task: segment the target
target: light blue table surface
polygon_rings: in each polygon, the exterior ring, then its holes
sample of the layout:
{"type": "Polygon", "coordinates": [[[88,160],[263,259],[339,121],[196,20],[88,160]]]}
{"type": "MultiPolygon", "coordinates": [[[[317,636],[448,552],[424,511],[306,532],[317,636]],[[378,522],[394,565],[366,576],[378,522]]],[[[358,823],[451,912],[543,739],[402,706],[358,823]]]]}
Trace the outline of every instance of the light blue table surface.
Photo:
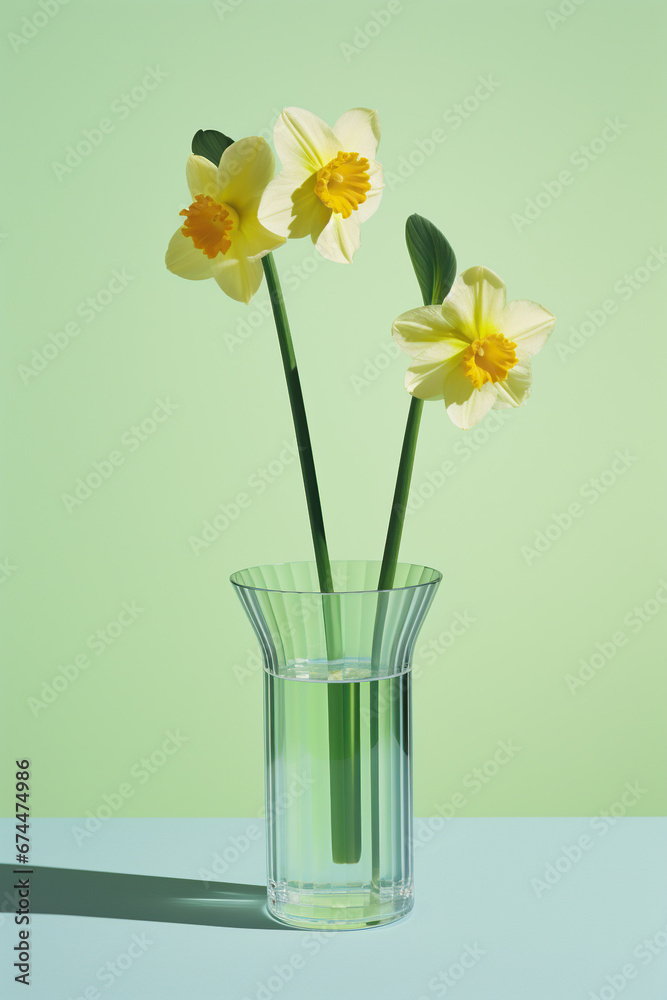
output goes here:
{"type": "MultiPolygon", "coordinates": [[[[6,892],[10,869],[3,872],[0,930],[0,997],[29,1000],[273,1000],[274,996],[291,1000],[435,1000],[616,1000],[664,1000],[667,996],[667,819],[625,818],[611,824],[601,818],[416,820],[416,906],[411,916],[396,924],[365,931],[319,934],[273,927],[261,908],[260,889],[251,905],[233,895],[232,882],[261,886],[265,878],[263,824],[259,819],[111,819],[82,834],[81,821],[64,819],[35,820],[32,826],[32,864],[41,867],[144,876],[133,880],[36,871],[34,897],[39,906],[57,880],[61,886],[47,907],[57,912],[32,913],[30,988],[14,982],[13,949],[18,937],[6,892]],[[132,908],[133,919],[59,914],[58,909],[90,912],[132,908]],[[227,888],[204,881],[216,869],[227,888]],[[153,905],[167,920],[146,919],[153,905]],[[81,886],[93,901],[81,907],[81,886]],[[197,886],[181,881],[203,879],[197,886]],[[216,920],[233,926],[210,926],[216,920]]],[[[12,863],[13,826],[5,819],[0,824],[3,861],[12,863]]]]}

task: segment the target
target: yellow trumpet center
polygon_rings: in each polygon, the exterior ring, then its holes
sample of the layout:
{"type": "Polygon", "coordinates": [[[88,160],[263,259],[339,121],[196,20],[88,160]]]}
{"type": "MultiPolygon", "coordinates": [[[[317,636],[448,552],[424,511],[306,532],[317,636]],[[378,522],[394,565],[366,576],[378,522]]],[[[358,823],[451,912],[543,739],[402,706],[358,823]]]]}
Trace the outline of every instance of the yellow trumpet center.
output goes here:
{"type": "Polygon", "coordinates": [[[355,152],[339,152],[338,155],[316,173],[315,193],[322,202],[335,213],[340,213],[345,220],[364,202],[371,187],[369,176],[369,161],[355,152]]]}
{"type": "Polygon", "coordinates": [[[186,221],[181,231],[184,236],[192,238],[195,247],[203,252],[208,258],[213,259],[220,253],[225,254],[232,246],[231,235],[234,228],[238,226],[238,216],[230,206],[216,203],[211,197],[198,194],[189,208],[182,210],[179,214],[186,217],[186,221]]]}
{"type": "Polygon", "coordinates": [[[515,351],[517,344],[508,340],[500,334],[491,334],[476,340],[463,352],[462,362],[464,374],[469,378],[475,388],[479,389],[487,382],[496,383],[504,380],[511,369],[516,365],[518,361],[515,351]]]}

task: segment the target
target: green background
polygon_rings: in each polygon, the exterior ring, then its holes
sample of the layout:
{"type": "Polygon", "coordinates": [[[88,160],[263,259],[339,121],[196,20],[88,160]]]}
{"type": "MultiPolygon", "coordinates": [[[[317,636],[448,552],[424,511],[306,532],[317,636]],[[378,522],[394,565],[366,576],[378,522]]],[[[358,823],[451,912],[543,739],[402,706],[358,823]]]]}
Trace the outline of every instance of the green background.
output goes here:
{"type": "Polygon", "coordinates": [[[395,356],[389,333],[393,318],[421,301],[403,243],[404,220],[416,210],[446,231],[462,268],[483,263],[504,277],[510,298],[536,299],[557,314],[557,332],[535,363],[530,405],[463,434],[450,423],[440,403],[425,406],[402,558],[439,567],[445,578],[417,646],[414,717],[416,814],[433,814],[462,792],[461,815],[590,815],[613,808],[629,783],[637,789],[616,812],[655,815],[665,811],[663,638],[666,610],[664,427],[664,267],[641,269],[665,235],[663,101],[664,12],[658,3],[588,2],[559,4],[420,1],[316,4],[312,0],[134,3],[47,0],[46,24],[37,3],[5,4],[2,16],[6,148],[0,229],[6,323],[2,375],[4,497],[0,556],[7,559],[0,589],[5,635],[3,746],[9,774],[15,755],[33,760],[32,805],[37,815],[82,816],[106,804],[118,816],[258,815],[262,806],[261,676],[253,636],[227,580],[230,571],[252,564],[311,557],[299,470],[284,446],[292,442],[290,417],[264,285],[248,308],[225,297],[214,282],[185,282],[167,273],[162,257],[188,195],[183,172],[192,134],[199,127],[266,136],[282,106],[305,106],[330,122],[354,105],[378,108],[384,133],[378,155],[388,179],[380,210],[362,230],[362,246],[351,267],[319,259],[309,241],[293,241],[277,253],[310,415],[332,557],[379,558],[408,402],[402,383],[408,358],[395,356]],[[68,510],[62,498],[116,450],[123,460],[85,501],[68,510]],[[190,540],[243,492],[250,505],[198,554],[190,540]],[[33,377],[23,369],[73,320],[81,330],[33,377]],[[89,637],[118,618],[123,602],[141,607],[103,650],[89,637]],[[89,662],[43,708],[34,705],[83,653],[89,662]],[[158,400],[168,401],[169,416],[138,438],[132,429],[151,416],[158,400]],[[78,161],[67,157],[86,129],[100,142],[78,161]],[[506,764],[491,764],[500,740],[517,748],[506,764]],[[580,514],[559,529],[553,519],[578,502],[580,514]],[[133,278],[106,294],[114,269],[133,278]],[[598,652],[585,685],[571,679],[598,652]],[[257,477],[265,467],[273,481],[261,492],[257,477]],[[564,169],[572,180],[559,191],[556,180],[564,169]],[[629,457],[611,471],[617,449],[629,457]]]}

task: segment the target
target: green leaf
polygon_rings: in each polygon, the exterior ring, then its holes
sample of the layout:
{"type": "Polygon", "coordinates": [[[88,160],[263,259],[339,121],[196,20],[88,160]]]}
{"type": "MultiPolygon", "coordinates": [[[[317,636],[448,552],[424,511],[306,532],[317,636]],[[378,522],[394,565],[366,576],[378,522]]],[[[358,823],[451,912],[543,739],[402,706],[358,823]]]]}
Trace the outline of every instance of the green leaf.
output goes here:
{"type": "Polygon", "coordinates": [[[203,156],[213,163],[218,167],[223,152],[235,141],[224,134],[214,130],[199,130],[194,136],[192,142],[192,150],[193,154],[203,156]]]}
{"type": "Polygon", "coordinates": [[[425,304],[440,304],[452,288],[456,275],[457,263],[453,249],[445,237],[435,225],[419,215],[413,213],[406,222],[406,244],[425,304]]]}

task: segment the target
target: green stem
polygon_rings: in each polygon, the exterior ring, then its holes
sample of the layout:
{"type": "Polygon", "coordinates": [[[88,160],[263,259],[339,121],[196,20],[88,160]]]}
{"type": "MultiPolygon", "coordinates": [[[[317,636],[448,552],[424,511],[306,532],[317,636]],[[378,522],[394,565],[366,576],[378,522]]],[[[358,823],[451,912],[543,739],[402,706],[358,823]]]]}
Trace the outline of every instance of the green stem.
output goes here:
{"type": "Polygon", "coordinates": [[[328,684],[328,711],[332,852],[332,859],[335,864],[357,864],[361,855],[361,765],[360,742],[360,683],[333,682],[328,684]]]}
{"type": "MultiPolygon", "coordinates": [[[[385,546],[378,583],[378,591],[388,591],[393,587],[409,492],[423,404],[422,400],[412,396],[403,442],[385,546]]],[[[381,874],[380,869],[379,775],[379,681],[371,681],[369,690],[371,783],[371,837],[372,883],[379,890],[381,874]]],[[[382,640],[388,608],[389,595],[381,592],[378,597],[371,658],[371,671],[376,675],[380,673],[382,640]]]]}
{"type": "Polygon", "coordinates": [[[418,434],[424,401],[413,396],[411,400],[400,459],[397,478],[379,579],[378,589],[383,590],[390,589],[393,585],[395,572],[401,540],[414,463],[418,434]]]}
{"type": "MultiPolygon", "coordinates": [[[[332,855],[333,863],[348,864],[358,863],[361,852],[361,813],[360,790],[361,761],[359,732],[360,724],[360,684],[334,683],[328,684],[328,711],[331,811],[332,855]]],[[[320,589],[325,594],[333,594],[334,587],[310,436],[292,339],[281,288],[272,254],[268,254],[262,259],[276,327],[294,425],[303,479],[320,589]]],[[[340,660],[342,656],[340,609],[337,599],[324,597],[323,604],[327,657],[330,662],[340,660]]]]}
{"type": "Polygon", "coordinates": [[[273,256],[270,252],[262,258],[262,262],[270,297],[278,338],[294,425],[303,479],[320,589],[324,592],[333,592],[333,583],[326,539],[323,516],[305,407],[291,334],[283,297],[273,256]]]}
{"type": "MultiPolygon", "coordinates": [[[[413,396],[411,399],[400,458],[397,477],[378,583],[378,591],[388,591],[393,587],[414,464],[419,429],[423,406],[423,401],[413,396]]],[[[371,681],[369,692],[371,781],[371,837],[372,883],[379,891],[381,874],[380,869],[379,775],[379,681],[371,681]]],[[[371,672],[379,675],[383,631],[388,608],[389,594],[379,593],[371,655],[371,672]]]]}
{"type": "MultiPolygon", "coordinates": [[[[378,584],[378,590],[392,589],[401,540],[414,463],[418,434],[424,401],[412,395],[404,436],[392,506],[378,584]]],[[[440,284],[433,286],[430,297],[426,291],[422,292],[424,305],[435,304],[440,300],[440,284]]]]}

